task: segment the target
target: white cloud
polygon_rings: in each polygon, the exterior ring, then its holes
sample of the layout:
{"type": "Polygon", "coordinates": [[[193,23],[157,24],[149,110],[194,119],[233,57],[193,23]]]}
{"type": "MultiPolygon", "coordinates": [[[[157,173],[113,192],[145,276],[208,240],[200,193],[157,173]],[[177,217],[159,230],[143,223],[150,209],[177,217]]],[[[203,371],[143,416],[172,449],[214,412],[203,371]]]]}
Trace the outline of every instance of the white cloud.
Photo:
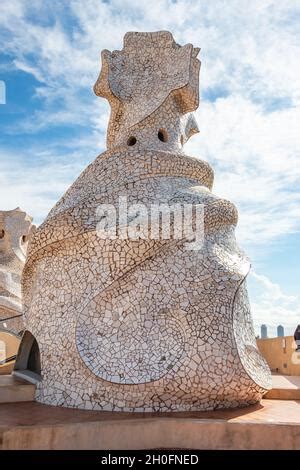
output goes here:
{"type": "Polygon", "coordinates": [[[300,108],[293,107],[268,113],[263,112],[262,106],[240,96],[232,95],[226,98],[221,98],[213,103],[204,102],[198,113],[198,119],[202,133],[188,144],[189,152],[211,162],[215,170],[215,192],[235,202],[239,209],[240,217],[238,229],[239,239],[244,243],[265,244],[277,238],[300,228],[300,137],[299,132],[300,108]]]}
{"type": "Polygon", "coordinates": [[[276,327],[280,324],[284,327],[286,335],[293,335],[297,325],[300,324],[300,296],[287,295],[283,292],[281,287],[277,284],[272,282],[269,278],[264,275],[259,274],[253,271],[250,276],[249,280],[253,290],[253,294],[255,291],[255,300],[252,300],[251,304],[252,314],[254,319],[254,323],[257,334],[260,334],[260,324],[266,324],[268,328],[268,336],[277,336],[276,327]]]}
{"type": "MultiPolygon", "coordinates": [[[[57,201],[58,197],[61,197],[67,188],[84,168],[85,164],[78,152],[76,153],[70,150],[68,154],[70,160],[66,161],[57,151],[55,161],[52,157],[53,149],[42,149],[35,148],[35,162],[30,161],[30,152],[25,149],[18,155],[0,153],[0,190],[1,210],[10,210],[19,206],[29,214],[34,217],[34,223],[38,224],[42,222],[44,218],[57,201]]],[[[90,157],[90,149],[85,148],[90,157]]]]}

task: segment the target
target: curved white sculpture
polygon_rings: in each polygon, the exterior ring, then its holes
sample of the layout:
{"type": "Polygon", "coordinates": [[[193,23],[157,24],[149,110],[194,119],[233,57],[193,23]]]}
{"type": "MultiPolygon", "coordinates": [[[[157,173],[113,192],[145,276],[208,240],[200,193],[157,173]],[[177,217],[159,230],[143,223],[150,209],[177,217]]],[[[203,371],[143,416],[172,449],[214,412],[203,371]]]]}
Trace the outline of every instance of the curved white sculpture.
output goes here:
{"type": "MultiPolygon", "coordinates": [[[[198,105],[199,50],[189,44],[182,47],[175,43],[170,32],[152,33],[126,33],[123,51],[103,52],[101,73],[95,87],[95,93],[108,99],[112,109],[107,138],[108,150],[97,158],[81,175],[52,210],[45,221],[37,230],[31,244],[23,278],[27,328],[37,340],[41,355],[42,379],[38,386],[37,399],[44,403],[88,409],[147,411],[194,410],[241,406],[257,402],[271,385],[269,368],[256,347],[245,282],[251,264],[237,245],[233,234],[238,214],[233,204],[212,194],[213,171],[206,162],[185,155],[182,148],[187,139],[199,130],[191,113],[198,105]],[[201,208],[204,219],[204,239],[197,249],[186,246],[190,237],[151,237],[147,211],[158,205],[201,208]],[[138,237],[129,237],[128,230],[134,226],[140,232],[138,237]],[[125,205],[129,206],[129,214],[124,224],[125,205]],[[117,215],[112,209],[123,204],[117,215]]],[[[172,231],[178,228],[178,219],[170,218],[172,231]]],[[[192,212],[191,226],[197,222],[196,213],[192,212]]]]}
{"type": "Polygon", "coordinates": [[[0,328],[17,333],[21,332],[24,327],[22,316],[21,276],[25,262],[28,242],[34,228],[32,224],[32,218],[19,208],[8,211],[0,211],[0,328]]]}

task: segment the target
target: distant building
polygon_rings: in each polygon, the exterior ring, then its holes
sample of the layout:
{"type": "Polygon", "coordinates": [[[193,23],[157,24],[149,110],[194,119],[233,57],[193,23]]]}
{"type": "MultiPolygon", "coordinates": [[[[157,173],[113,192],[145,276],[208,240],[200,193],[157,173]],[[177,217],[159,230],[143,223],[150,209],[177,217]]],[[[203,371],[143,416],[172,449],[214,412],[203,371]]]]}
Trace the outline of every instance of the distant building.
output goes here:
{"type": "Polygon", "coordinates": [[[269,338],[268,337],[267,330],[267,326],[264,324],[262,324],[261,327],[261,339],[269,338]]]}
{"type": "Polygon", "coordinates": [[[284,327],[282,325],[278,325],[277,328],[277,336],[279,337],[283,337],[284,335],[284,327]]]}

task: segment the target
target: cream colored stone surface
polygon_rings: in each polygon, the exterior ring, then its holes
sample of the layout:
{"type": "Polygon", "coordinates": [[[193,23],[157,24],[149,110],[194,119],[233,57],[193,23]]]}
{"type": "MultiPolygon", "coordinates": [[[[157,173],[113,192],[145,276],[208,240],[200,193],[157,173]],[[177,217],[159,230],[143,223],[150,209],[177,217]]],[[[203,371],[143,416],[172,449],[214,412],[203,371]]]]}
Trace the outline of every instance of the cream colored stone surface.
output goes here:
{"type": "Polygon", "coordinates": [[[213,171],[207,162],[184,155],[183,144],[198,130],[192,112],[198,107],[200,62],[197,58],[199,50],[191,45],[178,46],[169,32],[152,33],[126,33],[123,51],[103,51],[101,72],[95,86],[96,94],[108,99],[111,109],[107,140],[108,150],[102,154],[84,171],[52,210],[45,221],[37,230],[31,243],[23,277],[26,326],[36,338],[40,349],[42,366],[42,379],[37,388],[37,400],[46,404],[100,410],[141,411],[208,410],[220,408],[244,406],[257,402],[271,385],[270,371],[256,346],[245,281],[250,266],[249,261],[235,241],[234,231],[237,220],[237,210],[233,204],[212,194],[213,171]],[[196,207],[204,207],[205,244],[197,250],[186,250],[186,239],[152,239],[146,236],[138,239],[102,239],[97,232],[97,209],[101,203],[117,206],[120,196],[127,197],[128,204],[141,203],[148,207],[152,204],[190,204],[196,207]]]}
{"type": "Polygon", "coordinates": [[[18,334],[23,328],[23,319],[17,315],[22,315],[21,286],[21,275],[25,263],[26,253],[29,238],[34,228],[31,218],[19,208],[9,211],[0,211],[0,329],[13,332],[18,334]],[[5,321],[4,320],[11,317],[16,317],[5,321]]]}
{"type": "Polygon", "coordinates": [[[300,450],[299,415],[299,401],[291,400],[263,400],[261,404],[254,405],[244,409],[232,409],[202,412],[172,413],[128,413],[92,412],[58,407],[54,408],[34,402],[20,403],[0,404],[0,450],[26,450],[33,449],[56,450],[101,449],[105,450],[120,449],[124,450],[143,449],[173,449],[246,450],[300,450]]]}
{"type": "Polygon", "coordinates": [[[10,403],[25,402],[29,402],[34,401],[35,389],[35,385],[31,384],[24,380],[15,377],[9,374],[10,375],[0,375],[0,405],[10,403]]]}

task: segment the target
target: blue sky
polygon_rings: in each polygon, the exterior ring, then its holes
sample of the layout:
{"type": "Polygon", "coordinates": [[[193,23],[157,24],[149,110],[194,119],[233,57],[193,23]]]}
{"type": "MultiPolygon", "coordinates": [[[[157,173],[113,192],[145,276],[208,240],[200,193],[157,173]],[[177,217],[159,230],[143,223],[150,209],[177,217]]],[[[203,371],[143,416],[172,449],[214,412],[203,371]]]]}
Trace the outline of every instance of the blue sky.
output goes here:
{"type": "Polygon", "coordinates": [[[292,333],[300,320],[299,257],[300,245],[300,106],[300,40],[299,35],[300,1],[248,0],[155,0],[151,3],[147,0],[0,0],[0,79],[6,83],[6,105],[0,104],[0,193],[2,210],[20,206],[33,216],[36,223],[40,223],[57,200],[85,167],[105,148],[105,134],[109,111],[107,102],[93,95],[92,88],[100,69],[100,53],[102,49],[121,49],[123,36],[128,31],[170,30],[179,44],[191,43],[202,48],[200,55],[202,63],[200,78],[201,103],[196,115],[201,132],[186,145],[186,152],[209,162],[215,170],[214,192],[234,202],[239,210],[238,241],[252,259],[252,272],[248,279],[254,321],[257,331],[261,322],[269,325],[269,335],[274,334],[276,325],[283,324],[287,333],[292,333]]]}

